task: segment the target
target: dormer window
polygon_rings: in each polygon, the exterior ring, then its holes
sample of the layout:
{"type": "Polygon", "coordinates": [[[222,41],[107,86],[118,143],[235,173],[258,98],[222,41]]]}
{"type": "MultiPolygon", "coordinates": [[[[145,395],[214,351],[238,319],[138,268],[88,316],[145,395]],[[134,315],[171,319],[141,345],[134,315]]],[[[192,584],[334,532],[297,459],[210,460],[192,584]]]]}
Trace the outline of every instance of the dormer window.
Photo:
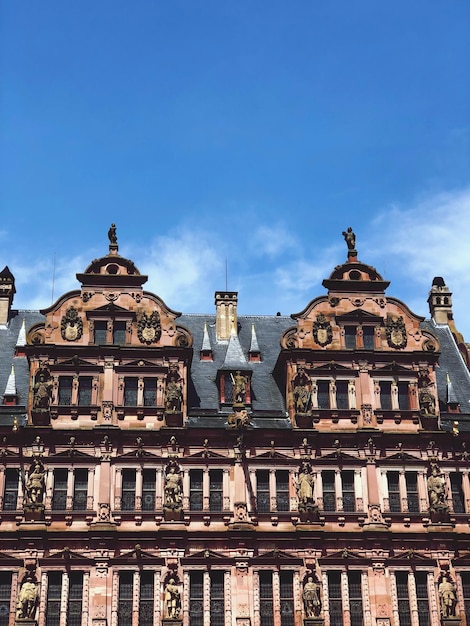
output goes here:
{"type": "Polygon", "coordinates": [[[238,370],[234,371],[224,371],[219,374],[219,384],[220,400],[221,404],[233,405],[236,404],[251,404],[251,398],[250,379],[248,373],[238,370]]]}

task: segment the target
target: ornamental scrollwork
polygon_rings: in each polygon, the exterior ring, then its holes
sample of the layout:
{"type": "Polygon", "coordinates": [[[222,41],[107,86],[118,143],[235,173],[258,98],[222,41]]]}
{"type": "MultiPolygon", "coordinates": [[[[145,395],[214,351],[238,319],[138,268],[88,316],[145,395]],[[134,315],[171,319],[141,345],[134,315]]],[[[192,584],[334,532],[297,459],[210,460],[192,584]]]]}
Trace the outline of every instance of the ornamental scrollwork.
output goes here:
{"type": "Polygon", "coordinates": [[[61,321],[61,335],[64,340],[70,341],[74,341],[78,340],[82,337],[83,331],[83,322],[79,315],[77,309],[71,305],[67,310],[61,321]]]}
{"type": "Polygon", "coordinates": [[[322,347],[323,347],[331,343],[333,338],[333,333],[331,325],[323,313],[320,313],[317,317],[316,321],[313,324],[313,334],[315,342],[322,347]]]}
{"type": "Polygon", "coordinates": [[[161,336],[161,323],[159,313],[156,310],[149,315],[142,313],[137,322],[137,334],[140,342],[148,345],[157,342],[161,336]]]}
{"type": "Polygon", "coordinates": [[[402,315],[395,319],[389,314],[386,319],[385,326],[387,342],[391,348],[402,349],[406,347],[407,343],[406,327],[402,315]]]}

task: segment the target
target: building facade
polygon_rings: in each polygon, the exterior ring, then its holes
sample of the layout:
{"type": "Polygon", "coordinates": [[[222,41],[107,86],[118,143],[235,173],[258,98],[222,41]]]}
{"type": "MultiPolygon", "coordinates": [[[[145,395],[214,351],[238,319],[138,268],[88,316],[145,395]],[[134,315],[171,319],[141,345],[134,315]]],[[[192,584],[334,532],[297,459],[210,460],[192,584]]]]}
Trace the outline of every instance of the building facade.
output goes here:
{"type": "Polygon", "coordinates": [[[0,626],[27,624],[42,626],[393,626],[470,626],[470,382],[467,347],[452,320],[452,295],[442,278],[435,278],[429,295],[430,319],[416,316],[404,303],[386,294],[389,283],[372,267],[358,260],[353,230],[344,232],[348,258],[323,281],[325,291],[292,316],[238,316],[236,292],[216,291],[213,315],[191,315],[172,310],[155,294],[143,290],[146,279],[131,261],[120,256],[114,224],[109,231],[109,251],[77,276],[80,286],[40,312],[14,310],[15,278],[7,267],[0,274],[0,430],[0,626]]]}

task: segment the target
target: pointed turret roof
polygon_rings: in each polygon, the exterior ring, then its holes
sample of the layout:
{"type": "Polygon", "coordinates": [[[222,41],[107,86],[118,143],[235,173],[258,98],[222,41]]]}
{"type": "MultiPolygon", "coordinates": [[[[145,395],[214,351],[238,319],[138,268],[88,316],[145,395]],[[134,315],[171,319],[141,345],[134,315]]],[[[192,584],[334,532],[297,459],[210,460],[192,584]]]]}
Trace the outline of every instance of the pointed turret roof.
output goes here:
{"type": "Polygon", "coordinates": [[[252,324],[251,339],[250,348],[250,352],[260,352],[256,333],[254,324],[252,324]]]}
{"type": "Polygon", "coordinates": [[[204,351],[212,351],[212,349],[209,336],[207,329],[207,324],[205,321],[204,325],[204,329],[202,346],[201,350],[204,351]]]}
{"type": "Polygon", "coordinates": [[[4,394],[4,396],[17,396],[16,381],[14,367],[14,365],[12,365],[10,374],[7,383],[4,394]]]}
{"type": "Polygon", "coordinates": [[[16,344],[16,347],[24,347],[26,344],[26,332],[25,319],[23,318],[22,324],[19,332],[16,344]]]}
{"type": "Polygon", "coordinates": [[[223,366],[223,369],[246,368],[248,364],[245,356],[242,349],[234,324],[233,324],[225,358],[223,366]]]}

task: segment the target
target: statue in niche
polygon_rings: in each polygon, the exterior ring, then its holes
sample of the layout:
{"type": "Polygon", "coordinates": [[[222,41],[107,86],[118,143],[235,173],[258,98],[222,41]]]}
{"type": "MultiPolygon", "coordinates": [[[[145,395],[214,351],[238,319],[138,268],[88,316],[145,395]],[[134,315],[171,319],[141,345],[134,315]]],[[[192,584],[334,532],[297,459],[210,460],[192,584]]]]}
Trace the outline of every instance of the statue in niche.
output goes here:
{"type": "Polygon", "coordinates": [[[170,578],[167,583],[165,589],[165,607],[166,617],[169,619],[178,619],[180,615],[181,607],[181,595],[179,587],[176,583],[175,578],[170,578]]]}
{"type": "Polygon", "coordinates": [[[165,498],[164,508],[172,510],[182,508],[182,482],[180,473],[176,465],[170,465],[165,474],[164,494],[165,498]]]}
{"type": "Polygon", "coordinates": [[[453,617],[457,617],[456,611],[457,605],[456,587],[447,574],[444,574],[438,588],[441,616],[444,618],[453,617]]]}
{"type": "Polygon", "coordinates": [[[426,416],[436,416],[435,407],[435,400],[433,395],[430,390],[430,386],[426,386],[419,389],[419,399],[420,411],[421,415],[426,416]]]}
{"type": "MultiPolygon", "coordinates": [[[[427,486],[429,501],[429,506],[432,517],[436,518],[436,516],[439,518],[448,513],[449,508],[446,502],[446,496],[444,480],[436,463],[432,463],[431,472],[427,481],[427,486]]],[[[434,521],[440,521],[439,519],[435,519],[434,521]]]]}
{"type": "Polygon", "coordinates": [[[175,413],[181,411],[183,397],[181,381],[177,364],[171,364],[166,378],[165,397],[165,411],[175,413]]]}
{"type": "Polygon", "coordinates": [[[116,224],[112,223],[108,231],[108,237],[110,244],[114,244],[113,245],[117,244],[116,224]]]}
{"type": "Polygon", "coordinates": [[[234,404],[243,405],[245,404],[246,396],[246,391],[247,377],[242,374],[240,370],[237,370],[235,374],[236,375],[230,374],[232,382],[233,388],[233,398],[234,404]]]}
{"type": "Polygon", "coordinates": [[[343,231],[342,234],[346,242],[348,250],[355,250],[356,238],[355,234],[352,229],[352,227],[348,227],[347,231],[343,231]]]}
{"type": "Polygon", "coordinates": [[[297,483],[297,493],[299,505],[299,512],[309,513],[316,512],[318,508],[314,500],[314,476],[310,465],[308,462],[304,461],[299,471],[297,483]]]}
{"type": "Polygon", "coordinates": [[[304,584],[302,593],[302,597],[304,608],[306,618],[309,618],[319,617],[321,611],[320,586],[314,579],[313,576],[308,576],[307,580],[304,584]]]}
{"type": "Polygon", "coordinates": [[[306,373],[304,366],[299,366],[298,370],[293,380],[293,393],[295,409],[295,413],[306,413],[308,410],[311,395],[310,386],[311,384],[310,379],[306,373]]]}
{"type": "Polygon", "coordinates": [[[18,620],[34,620],[38,597],[38,586],[31,573],[29,572],[24,578],[21,585],[18,596],[17,609],[16,616],[18,620]]]}
{"type": "Polygon", "coordinates": [[[26,505],[29,506],[35,507],[39,505],[42,506],[45,487],[45,470],[42,462],[38,459],[34,459],[30,467],[25,485],[26,505]]]}
{"type": "Polygon", "coordinates": [[[33,390],[33,410],[37,413],[47,413],[49,412],[52,393],[53,382],[48,369],[44,367],[39,369],[36,375],[33,390]]]}

